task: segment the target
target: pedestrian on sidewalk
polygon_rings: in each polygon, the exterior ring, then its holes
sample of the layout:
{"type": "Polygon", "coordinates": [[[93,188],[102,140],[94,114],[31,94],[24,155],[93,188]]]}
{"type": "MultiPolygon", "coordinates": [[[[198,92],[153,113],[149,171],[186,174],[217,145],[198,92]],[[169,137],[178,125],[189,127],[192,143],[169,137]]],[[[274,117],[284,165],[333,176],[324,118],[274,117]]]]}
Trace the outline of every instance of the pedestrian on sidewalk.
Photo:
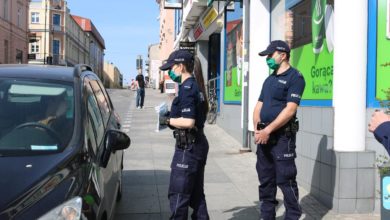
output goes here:
{"type": "Polygon", "coordinates": [[[369,125],[369,131],[373,133],[377,141],[381,143],[384,146],[390,156],[390,115],[389,115],[382,111],[375,111],[372,116],[369,125]]]}
{"type": "Polygon", "coordinates": [[[170,219],[188,220],[188,207],[193,208],[192,219],[209,219],[204,191],[204,173],[209,147],[208,142],[203,131],[205,121],[208,110],[208,105],[206,97],[203,75],[201,69],[199,59],[194,57],[188,50],[177,50],[172,53],[165,64],[159,68],[164,71],[169,70],[174,79],[180,80],[178,96],[173,100],[169,116],[165,117],[160,117],[160,124],[170,126],[174,131],[174,136],[176,139],[175,150],[171,165],[171,172],[168,196],[170,203],[171,214],[170,219]]]}
{"type": "Polygon", "coordinates": [[[136,106],[138,109],[142,109],[144,104],[145,90],[145,82],[144,77],[142,73],[140,73],[136,76],[137,86],[137,91],[136,102],[136,106]]]}
{"type": "Polygon", "coordinates": [[[257,159],[256,168],[260,184],[259,189],[259,194],[261,215],[262,219],[275,219],[276,214],[275,209],[278,203],[276,199],[277,186],[280,188],[284,196],[284,203],[286,210],[285,219],[299,219],[302,213],[299,203],[298,186],[296,180],[297,171],[295,163],[296,153],[295,151],[296,133],[298,129],[298,122],[296,118],[296,114],[305,86],[305,82],[301,73],[289,64],[290,49],[286,42],[278,40],[271,42],[267,49],[259,53],[260,56],[267,56],[266,61],[268,66],[273,72],[263,83],[262,90],[254,110],[253,119],[255,129],[255,142],[257,145],[257,159]]]}

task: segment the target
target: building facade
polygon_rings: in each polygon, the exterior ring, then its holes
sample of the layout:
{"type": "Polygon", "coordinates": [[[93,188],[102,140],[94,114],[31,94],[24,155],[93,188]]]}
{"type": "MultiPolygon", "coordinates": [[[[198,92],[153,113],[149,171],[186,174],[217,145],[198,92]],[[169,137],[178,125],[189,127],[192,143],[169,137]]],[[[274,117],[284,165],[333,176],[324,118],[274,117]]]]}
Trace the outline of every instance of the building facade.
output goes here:
{"type": "Polygon", "coordinates": [[[66,1],[62,0],[36,0],[30,3],[29,12],[29,57],[29,63],[36,64],[47,64],[73,66],[77,64],[82,63],[90,65],[99,77],[104,81],[103,72],[104,53],[105,45],[104,40],[95,26],[90,19],[70,14],[66,1]]]}
{"type": "Polygon", "coordinates": [[[390,2],[386,0],[371,1],[365,0],[351,2],[338,0],[263,0],[222,1],[189,1],[185,0],[181,14],[175,18],[180,28],[173,48],[180,48],[180,41],[196,42],[196,50],[209,83],[215,81],[219,109],[217,124],[242,143],[242,147],[256,151],[256,147],[253,143],[253,133],[252,114],[264,81],[270,73],[264,58],[257,55],[266,48],[270,41],[279,39],[287,41],[291,48],[290,63],[302,73],[307,83],[297,115],[300,122],[300,130],[297,137],[297,153],[298,183],[323,204],[337,212],[344,213],[360,213],[379,212],[381,195],[377,191],[388,192],[380,188],[380,180],[375,165],[375,159],[387,153],[368,131],[367,126],[370,116],[375,108],[380,108],[380,100],[390,100],[386,93],[389,89],[389,79],[390,24],[390,2]],[[335,16],[336,9],[342,16],[335,16]],[[205,7],[199,14],[200,7],[205,7]]]}
{"type": "Polygon", "coordinates": [[[65,54],[65,63],[69,66],[73,66],[80,63],[84,63],[90,65],[91,65],[90,60],[91,53],[90,48],[91,42],[90,44],[90,39],[88,33],[83,30],[79,25],[76,19],[70,13],[66,17],[67,22],[66,23],[66,27],[65,40],[64,44],[65,44],[63,53],[65,54]]]}
{"type": "Polygon", "coordinates": [[[70,14],[66,1],[62,0],[42,0],[40,1],[34,1],[30,3],[29,18],[29,36],[30,40],[29,49],[29,63],[36,64],[47,64],[72,66],[79,63],[84,63],[89,64],[89,42],[87,34],[79,27],[77,23],[70,14]]]}
{"type": "Polygon", "coordinates": [[[105,43],[103,38],[100,34],[98,30],[95,26],[90,19],[81,17],[80,16],[72,15],[72,17],[87,35],[89,42],[89,62],[90,66],[94,69],[95,73],[101,78],[103,78],[103,69],[104,57],[105,43]]]}
{"type": "Polygon", "coordinates": [[[103,71],[104,71],[103,75],[104,79],[104,86],[107,88],[123,88],[123,76],[117,67],[112,63],[108,62],[104,62],[103,71]]]}
{"type": "Polygon", "coordinates": [[[154,89],[159,88],[159,82],[163,80],[161,72],[159,68],[162,64],[162,62],[160,58],[160,55],[159,44],[153,44],[149,46],[148,51],[148,60],[146,61],[146,65],[148,66],[147,70],[150,81],[151,79],[151,84],[154,89]]]}
{"type": "Polygon", "coordinates": [[[13,63],[27,63],[28,49],[28,9],[30,0],[22,0],[18,1],[14,0],[4,0],[0,2],[0,63],[4,64],[13,63]]]}
{"type": "MultiPolygon", "coordinates": [[[[174,44],[176,36],[175,27],[175,17],[180,10],[172,8],[166,8],[165,4],[166,0],[156,0],[157,4],[159,4],[160,12],[159,16],[160,26],[160,40],[158,48],[159,48],[159,56],[162,62],[167,59],[170,54],[174,49],[174,44]]],[[[174,92],[177,87],[173,81],[169,77],[166,72],[160,70],[159,75],[160,73],[159,79],[162,79],[164,82],[164,87],[166,88],[168,83],[169,89],[164,91],[170,91],[174,92]]]]}

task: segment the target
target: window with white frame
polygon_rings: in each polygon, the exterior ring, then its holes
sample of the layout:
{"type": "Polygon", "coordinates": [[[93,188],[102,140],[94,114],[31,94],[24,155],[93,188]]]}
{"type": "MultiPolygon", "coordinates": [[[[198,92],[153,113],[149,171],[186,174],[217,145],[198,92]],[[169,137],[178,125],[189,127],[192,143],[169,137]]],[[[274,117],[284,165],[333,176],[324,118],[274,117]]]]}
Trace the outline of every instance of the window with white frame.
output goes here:
{"type": "Polygon", "coordinates": [[[40,50],[39,46],[39,42],[35,42],[31,43],[31,53],[39,53],[39,48],[40,50]]]}
{"type": "Polygon", "coordinates": [[[40,13],[38,12],[31,12],[31,23],[39,23],[39,17],[40,13]]]}

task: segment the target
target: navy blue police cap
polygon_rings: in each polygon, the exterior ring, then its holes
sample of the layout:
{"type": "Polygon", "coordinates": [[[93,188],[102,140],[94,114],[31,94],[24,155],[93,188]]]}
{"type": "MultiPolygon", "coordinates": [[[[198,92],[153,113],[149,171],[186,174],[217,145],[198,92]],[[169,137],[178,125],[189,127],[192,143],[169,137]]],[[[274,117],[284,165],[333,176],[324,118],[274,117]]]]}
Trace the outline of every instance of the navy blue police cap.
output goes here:
{"type": "Polygon", "coordinates": [[[166,63],[161,66],[160,69],[160,70],[165,71],[171,69],[174,64],[183,63],[190,63],[194,62],[194,58],[192,53],[187,50],[180,49],[171,53],[167,60],[166,59],[166,63]]]}
{"type": "Polygon", "coordinates": [[[271,41],[271,42],[267,48],[267,49],[259,53],[260,56],[266,56],[272,54],[276,51],[284,52],[286,53],[290,53],[290,49],[288,45],[285,41],[277,40],[273,41],[271,41]]]}

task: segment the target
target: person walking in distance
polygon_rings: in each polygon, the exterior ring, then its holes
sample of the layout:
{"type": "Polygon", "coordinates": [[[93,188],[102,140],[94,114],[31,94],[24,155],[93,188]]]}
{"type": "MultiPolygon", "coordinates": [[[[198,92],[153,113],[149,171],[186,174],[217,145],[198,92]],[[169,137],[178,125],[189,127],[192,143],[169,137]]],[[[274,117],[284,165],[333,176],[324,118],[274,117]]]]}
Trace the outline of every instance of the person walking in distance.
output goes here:
{"type": "Polygon", "coordinates": [[[137,91],[136,102],[136,106],[138,109],[142,109],[144,104],[145,90],[145,82],[144,77],[141,72],[136,76],[137,86],[137,91]]]}
{"type": "Polygon", "coordinates": [[[263,83],[262,89],[253,113],[253,120],[255,131],[255,142],[257,145],[257,159],[256,168],[260,184],[259,189],[259,194],[261,215],[262,219],[275,219],[276,214],[275,209],[278,203],[276,199],[277,186],[280,188],[284,196],[284,203],[286,210],[285,219],[298,220],[302,213],[299,203],[298,187],[296,179],[297,171],[295,163],[296,152],[295,151],[296,133],[298,130],[298,122],[296,118],[296,114],[305,86],[305,82],[301,73],[289,65],[290,49],[286,42],[279,40],[271,42],[267,49],[259,53],[260,56],[267,56],[266,61],[268,66],[273,72],[263,83]]]}
{"type": "Polygon", "coordinates": [[[208,105],[203,77],[199,60],[186,50],[177,50],[172,53],[165,64],[159,68],[164,71],[169,70],[170,77],[176,82],[180,82],[178,96],[173,100],[170,113],[165,117],[160,117],[160,125],[167,125],[174,130],[173,134],[176,140],[175,150],[171,165],[171,171],[168,195],[170,203],[171,214],[170,219],[181,220],[188,220],[188,207],[193,208],[192,219],[209,219],[204,190],[204,175],[206,162],[209,148],[209,144],[203,131],[205,121],[208,110],[208,105]]]}

